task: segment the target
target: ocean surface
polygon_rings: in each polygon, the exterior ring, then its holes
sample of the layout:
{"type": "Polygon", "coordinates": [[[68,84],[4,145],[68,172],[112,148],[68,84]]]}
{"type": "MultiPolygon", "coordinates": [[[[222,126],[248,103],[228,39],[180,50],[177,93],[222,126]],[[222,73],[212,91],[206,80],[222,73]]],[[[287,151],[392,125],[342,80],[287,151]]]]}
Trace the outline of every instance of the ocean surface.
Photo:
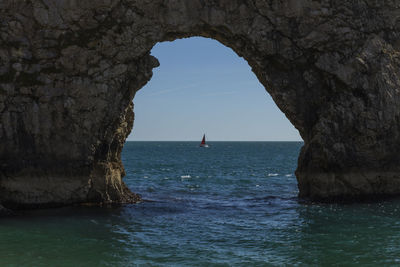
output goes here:
{"type": "Polygon", "coordinates": [[[208,149],[198,147],[198,142],[127,142],[122,155],[127,175],[124,180],[134,192],[140,193],[145,201],[139,204],[116,207],[72,207],[22,212],[19,216],[0,219],[0,266],[283,266],[318,266],[343,265],[384,266],[400,264],[400,200],[395,200],[370,203],[344,205],[307,203],[299,201],[295,175],[297,159],[302,142],[212,142],[208,149]]]}

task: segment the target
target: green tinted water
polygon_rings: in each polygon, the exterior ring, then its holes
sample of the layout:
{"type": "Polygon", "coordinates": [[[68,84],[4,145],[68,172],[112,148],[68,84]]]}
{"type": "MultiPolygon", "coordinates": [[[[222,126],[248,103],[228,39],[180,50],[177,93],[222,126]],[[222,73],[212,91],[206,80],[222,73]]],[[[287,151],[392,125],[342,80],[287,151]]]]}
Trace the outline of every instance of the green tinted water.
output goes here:
{"type": "Polygon", "coordinates": [[[205,266],[244,266],[297,265],[301,266],[358,265],[400,265],[400,204],[399,200],[349,205],[310,204],[299,203],[294,172],[301,143],[238,143],[222,142],[212,143],[210,149],[199,149],[197,143],[185,142],[160,143],[154,142],[135,143],[131,142],[124,147],[123,158],[127,173],[126,182],[133,191],[141,193],[147,201],[137,205],[129,205],[117,208],[103,208],[75,207],[24,212],[18,216],[0,219],[0,266],[7,266],[205,266]]]}

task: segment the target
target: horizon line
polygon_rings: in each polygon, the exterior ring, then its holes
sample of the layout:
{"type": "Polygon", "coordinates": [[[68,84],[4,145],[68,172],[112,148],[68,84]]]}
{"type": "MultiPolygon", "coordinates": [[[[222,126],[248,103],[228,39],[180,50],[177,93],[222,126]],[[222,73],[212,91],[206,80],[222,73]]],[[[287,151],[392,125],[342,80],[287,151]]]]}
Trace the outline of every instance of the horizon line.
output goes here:
{"type": "MultiPolygon", "coordinates": [[[[209,142],[304,142],[304,140],[213,140],[211,141],[206,141],[209,142]]],[[[126,142],[201,142],[198,140],[126,140],[126,142]]]]}

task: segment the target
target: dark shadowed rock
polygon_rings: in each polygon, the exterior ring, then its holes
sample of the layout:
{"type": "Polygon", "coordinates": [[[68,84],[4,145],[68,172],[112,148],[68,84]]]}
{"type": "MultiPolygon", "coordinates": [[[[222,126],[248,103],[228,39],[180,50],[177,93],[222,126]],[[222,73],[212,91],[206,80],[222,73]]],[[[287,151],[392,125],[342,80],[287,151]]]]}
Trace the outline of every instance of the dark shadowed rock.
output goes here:
{"type": "Polygon", "coordinates": [[[216,39],[247,60],[253,71],[282,111],[299,131],[305,143],[299,158],[297,176],[301,197],[333,200],[374,196],[398,195],[400,191],[400,123],[399,36],[400,22],[398,18],[399,4],[395,1],[367,1],[257,0],[164,0],[140,1],[133,0],[53,1],[27,1],[5,0],[0,2],[0,201],[6,206],[58,205],[85,202],[133,202],[139,199],[123,183],[124,170],[120,154],[126,138],[132,129],[134,117],[132,100],[136,92],[150,80],[153,68],[158,66],[158,61],[150,55],[151,48],[158,42],[193,36],[202,36],[216,39]]]}
{"type": "Polygon", "coordinates": [[[4,207],[0,204],[0,218],[3,217],[14,215],[12,211],[4,207]]]}

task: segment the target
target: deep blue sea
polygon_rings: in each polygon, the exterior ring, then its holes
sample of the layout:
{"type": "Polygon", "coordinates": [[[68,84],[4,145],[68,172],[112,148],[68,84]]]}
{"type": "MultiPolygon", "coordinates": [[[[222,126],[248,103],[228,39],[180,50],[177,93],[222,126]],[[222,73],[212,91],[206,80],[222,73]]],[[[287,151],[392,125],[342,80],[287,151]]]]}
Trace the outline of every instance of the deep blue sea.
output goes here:
{"type": "Polygon", "coordinates": [[[0,219],[0,266],[284,266],[354,266],[400,265],[400,200],[355,204],[318,204],[299,201],[295,175],[297,159],[302,142],[211,142],[210,148],[198,148],[198,142],[127,142],[122,155],[127,174],[125,181],[132,191],[140,193],[145,201],[139,204],[116,207],[71,207],[21,212],[19,216],[0,219]]]}

